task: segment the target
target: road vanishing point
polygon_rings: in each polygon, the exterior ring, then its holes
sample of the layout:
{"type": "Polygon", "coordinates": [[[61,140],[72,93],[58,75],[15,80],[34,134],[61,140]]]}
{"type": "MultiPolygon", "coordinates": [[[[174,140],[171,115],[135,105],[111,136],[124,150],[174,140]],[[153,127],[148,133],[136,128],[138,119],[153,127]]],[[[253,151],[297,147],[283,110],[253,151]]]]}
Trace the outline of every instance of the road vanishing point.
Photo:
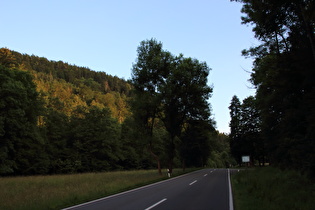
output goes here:
{"type": "Polygon", "coordinates": [[[233,201],[230,180],[230,169],[203,169],[180,176],[124,192],[89,202],[67,208],[63,210],[152,210],[216,210],[233,210],[233,201]]]}

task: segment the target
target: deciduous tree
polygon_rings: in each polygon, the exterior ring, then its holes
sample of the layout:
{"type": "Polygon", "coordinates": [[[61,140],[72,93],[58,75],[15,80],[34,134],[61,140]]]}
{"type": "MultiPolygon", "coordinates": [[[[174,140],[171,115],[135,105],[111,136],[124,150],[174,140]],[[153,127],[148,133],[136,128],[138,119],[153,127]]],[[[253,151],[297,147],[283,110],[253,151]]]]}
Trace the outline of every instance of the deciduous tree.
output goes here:
{"type": "MultiPolygon", "coordinates": [[[[169,169],[172,174],[173,161],[177,145],[175,139],[180,137],[185,124],[191,121],[203,121],[210,122],[210,107],[208,100],[213,89],[207,85],[207,78],[210,70],[205,62],[200,62],[196,59],[186,58],[182,55],[174,56],[169,52],[162,49],[162,44],[153,39],[150,40],[143,41],[138,48],[138,57],[137,62],[133,67],[132,79],[136,94],[134,108],[134,113],[139,117],[139,121],[144,125],[148,133],[152,136],[156,119],[158,118],[163,122],[165,127],[169,134],[168,150],[169,164],[169,169]]],[[[150,145],[153,143],[150,140],[150,145]]]]}

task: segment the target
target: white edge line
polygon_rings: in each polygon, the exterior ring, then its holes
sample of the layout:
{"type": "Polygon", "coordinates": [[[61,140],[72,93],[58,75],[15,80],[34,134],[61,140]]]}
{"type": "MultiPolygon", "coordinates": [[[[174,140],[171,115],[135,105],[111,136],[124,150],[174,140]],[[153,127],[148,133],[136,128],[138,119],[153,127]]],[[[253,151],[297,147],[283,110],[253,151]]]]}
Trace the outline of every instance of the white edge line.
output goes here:
{"type": "Polygon", "coordinates": [[[160,201],[145,209],[145,210],[149,210],[153,208],[158,205],[167,200],[165,197],[164,199],[163,199],[160,201]]]}
{"type": "Polygon", "coordinates": [[[229,188],[229,210],[234,210],[233,201],[232,189],[231,185],[230,174],[230,169],[228,169],[228,174],[229,188]]]}
{"type": "Polygon", "coordinates": [[[187,176],[192,173],[198,172],[200,170],[196,170],[198,171],[195,171],[178,176],[168,179],[162,181],[147,185],[141,187],[126,191],[116,194],[111,195],[106,197],[101,198],[87,202],[65,208],[61,209],[64,210],[68,210],[73,209],[84,206],[91,204],[95,202],[99,202],[100,201],[105,200],[118,196],[122,195],[136,191],[151,187],[152,186],[153,186],[166,182],[176,179],[186,176],[187,176]]]}
{"type": "Polygon", "coordinates": [[[190,185],[191,185],[197,182],[197,180],[194,181],[189,184],[190,185]]]}

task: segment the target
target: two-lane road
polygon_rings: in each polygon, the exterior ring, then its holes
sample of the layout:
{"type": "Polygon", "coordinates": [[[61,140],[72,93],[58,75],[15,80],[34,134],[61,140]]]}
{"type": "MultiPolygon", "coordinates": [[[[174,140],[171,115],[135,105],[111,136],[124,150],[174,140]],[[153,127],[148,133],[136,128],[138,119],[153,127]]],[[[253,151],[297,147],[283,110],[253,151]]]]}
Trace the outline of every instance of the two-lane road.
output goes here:
{"type": "Polygon", "coordinates": [[[68,208],[66,210],[102,210],[106,209],[111,210],[147,210],[151,209],[158,210],[166,209],[170,210],[174,209],[189,210],[200,210],[204,209],[211,210],[227,210],[232,209],[232,199],[230,199],[230,192],[229,171],[226,169],[204,169],[160,182],[132,190],[115,195],[103,198],[98,200],[68,208]]]}

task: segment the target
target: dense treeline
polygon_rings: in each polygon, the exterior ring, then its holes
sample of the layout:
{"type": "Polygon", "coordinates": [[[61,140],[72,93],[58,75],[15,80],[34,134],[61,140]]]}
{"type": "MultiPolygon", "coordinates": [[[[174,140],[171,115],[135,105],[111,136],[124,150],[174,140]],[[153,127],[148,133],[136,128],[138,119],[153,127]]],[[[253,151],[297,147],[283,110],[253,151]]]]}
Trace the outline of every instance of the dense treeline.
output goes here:
{"type": "MultiPolygon", "coordinates": [[[[157,156],[161,167],[169,167],[170,153],[169,148],[169,132],[161,119],[155,121],[152,128],[152,133],[148,133],[139,122],[136,114],[131,112],[129,101],[134,104],[132,89],[133,84],[105,74],[100,72],[94,72],[88,69],[69,65],[62,62],[49,61],[45,58],[24,55],[2,48],[0,54],[0,175],[19,175],[91,172],[112,170],[150,168],[156,167],[156,159],[152,157],[152,153],[157,156]]],[[[201,166],[224,167],[232,161],[229,155],[229,147],[226,147],[228,140],[227,136],[217,133],[212,126],[197,126],[198,122],[180,128],[187,128],[185,137],[181,135],[174,140],[176,146],[171,151],[173,166],[180,167],[184,156],[187,166],[201,166]],[[204,135],[198,135],[199,131],[204,135]]],[[[149,102],[143,99],[142,104],[149,102]]],[[[149,110],[138,110],[144,113],[149,110]]]]}
{"type": "Polygon", "coordinates": [[[245,98],[242,103],[240,101],[237,96],[233,96],[230,107],[229,105],[231,119],[230,124],[231,131],[230,134],[231,154],[235,157],[235,159],[240,166],[242,163],[242,156],[250,156],[252,164],[258,161],[258,165],[264,165],[266,160],[264,140],[261,136],[261,119],[260,115],[255,98],[252,96],[245,98]]]}
{"type": "MultiPolygon", "coordinates": [[[[240,0],[244,4],[242,10],[245,15],[242,19],[244,24],[254,24],[253,30],[257,39],[261,41],[261,45],[243,51],[244,56],[253,56],[255,59],[253,70],[251,76],[251,81],[257,90],[255,100],[255,106],[258,110],[261,122],[256,122],[259,126],[259,132],[261,140],[263,146],[270,163],[285,168],[292,168],[313,173],[315,173],[315,99],[315,15],[315,5],[314,1],[302,0],[282,0],[278,1],[268,0],[261,1],[245,0],[240,0]]],[[[239,137],[236,133],[231,133],[231,138],[235,139],[239,137]]],[[[231,129],[237,124],[231,123],[231,129]]]]}

